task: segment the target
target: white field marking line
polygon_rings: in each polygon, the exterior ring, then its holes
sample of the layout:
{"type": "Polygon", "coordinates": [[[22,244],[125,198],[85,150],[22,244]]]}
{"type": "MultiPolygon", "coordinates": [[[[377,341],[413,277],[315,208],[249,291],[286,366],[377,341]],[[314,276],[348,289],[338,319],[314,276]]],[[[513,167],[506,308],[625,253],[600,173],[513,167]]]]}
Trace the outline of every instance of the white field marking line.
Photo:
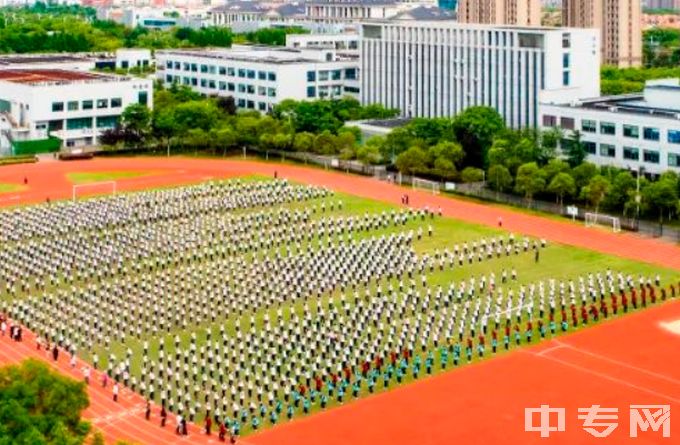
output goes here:
{"type": "Polygon", "coordinates": [[[659,325],[664,329],[673,334],[680,335],[680,320],[673,320],[675,321],[664,322],[660,322],[659,325]]]}
{"type": "Polygon", "coordinates": [[[608,374],[595,371],[589,369],[572,363],[568,361],[545,355],[541,356],[534,353],[530,353],[531,355],[555,362],[559,364],[579,370],[583,372],[597,376],[603,379],[612,381],[631,388],[671,401],[675,403],[680,403],[680,399],[675,398],[666,394],[644,387],[636,385],[608,374]]]}
{"type": "Polygon", "coordinates": [[[91,421],[98,424],[103,423],[101,424],[115,422],[125,417],[135,416],[141,414],[145,412],[145,405],[138,405],[124,411],[110,414],[104,416],[96,417],[91,418],[91,421]]]}
{"type": "Polygon", "coordinates": [[[537,353],[534,353],[534,355],[538,356],[542,356],[556,350],[564,348],[565,346],[561,344],[558,344],[558,345],[548,348],[537,353]]]}
{"type": "Polygon", "coordinates": [[[20,196],[18,195],[11,195],[13,196],[9,196],[0,198],[0,201],[6,201],[19,200],[20,198],[20,196]]]}
{"type": "Polygon", "coordinates": [[[621,361],[596,353],[577,347],[559,340],[554,340],[557,344],[575,351],[585,355],[588,355],[599,359],[605,361],[619,365],[639,372],[645,374],[679,385],[680,385],[680,380],[670,377],[666,375],[643,368],[621,361]]]}

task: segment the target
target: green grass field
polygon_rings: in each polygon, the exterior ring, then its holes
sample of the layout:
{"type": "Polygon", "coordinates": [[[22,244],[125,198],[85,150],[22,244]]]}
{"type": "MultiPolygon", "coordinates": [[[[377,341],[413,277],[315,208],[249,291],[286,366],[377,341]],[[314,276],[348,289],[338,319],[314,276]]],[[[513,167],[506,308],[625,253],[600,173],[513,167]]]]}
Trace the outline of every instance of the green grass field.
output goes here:
{"type": "Polygon", "coordinates": [[[149,171],[109,171],[107,172],[78,172],[68,173],[67,176],[68,180],[74,184],[86,184],[98,182],[111,181],[146,176],[153,174],[155,172],[149,171]]]}
{"type": "Polygon", "coordinates": [[[22,185],[15,184],[9,183],[0,183],[0,194],[5,193],[7,193],[18,192],[26,189],[26,187],[22,185]]]}
{"type": "MultiPolygon", "coordinates": [[[[427,273],[428,287],[441,285],[446,289],[451,282],[455,283],[495,272],[498,286],[508,290],[518,290],[520,286],[554,278],[560,280],[580,277],[590,273],[603,272],[609,269],[626,274],[632,274],[636,279],[639,274],[652,277],[659,273],[662,283],[678,282],[679,274],[675,271],[587,250],[548,242],[547,247],[540,252],[540,260],[537,264],[532,253],[507,256],[451,269],[437,270],[427,273]],[[518,279],[504,286],[500,285],[501,270],[517,270],[518,279]]],[[[410,221],[404,226],[359,233],[353,238],[357,239],[400,231],[416,230],[420,226],[425,233],[420,241],[414,240],[414,249],[419,254],[431,254],[446,247],[451,249],[453,245],[501,235],[508,236],[506,231],[446,218],[437,217],[423,221],[410,221]],[[427,237],[427,225],[433,226],[433,236],[427,237]]],[[[108,351],[101,346],[95,347],[94,351],[80,351],[79,355],[91,360],[92,352],[99,354],[101,366],[106,366],[106,357],[111,351],[118,357],[124,357],[128,348],[133,352],[132,375],[137,375],[141,366],[141,353],[144,340],[149,341],[150,358],[158,357],[158,338],[146,338],[139,340],[129,337],[126,344],[114,342],[108,351]]],[[[337,194],[331,198],[335,202],[339,199],[343,201],[343,209],[324,214],[316,213],[313,218],[372,214],[394,210],[396,206],[344,194],[337,194]]],[[[233,335],[236,318],[219,318],[214,325],[192,326],[185,330],[173,330],[164,336],[167,354],[173,353],[173,337],[179,335],[183,348],[187,346],[192,333],[196,334],[199,348],[205,344],[205,328],[224,326],[227,333],[233,335]]],[[[138,176],[144,172],[108,172],[95,174],[83,174],[71,179],[86,182],[107,180],[138,176]]],[[[320,207],[321,199],[303,203],[287,204],[280,206],[291,209],[312,206],[320,207]]],[[[339,302],[340,292],[326,292],[322,297],[326,303],[330,301],[339,302]]],[[[284,309],[284,320],[288,319],[290,306],[294,306],[299,314],[303,306],[303,301],[296,301],[284,309]]],[[[263,327],[266,310],[262,309],[254,314],[257,327],[263,327]]],[[[249,261],[256,255],[273,254],[273,249],[244,255],[249,261]]],[[[408,372],[401,385],[406,384],[414,378],[408,372]]],[[[405,320],[384,320],[399,326],[405,320]]],[[[245,214],[261,209],[232,212],[245,214]]],[[[249,433],[250,427],[244,425],[241,432],[249,433]]],[[[364,385],[361,391],[362,396],[369,392],[364,385]]],[[[312,412],[322,409],[316,405],[312,405],[312,412]]],[[[317,243],[311,243],[306,249],[314,249],[317,243]]],[[[440,372],[438,359],[434,371],[440,372]]],[[[383,390],[381,383],[376,388],[377,392],[383,390]]],[[[472,362],[479,361],[474,353],[472,362]]],[[[363,295],[364,290],[360,286],[358,292],[363,295]]],[[[329,406],[338,404],[331,399],[329,406]]],[[[273,309],[269,316],[276,318],[273,309]]],[[[484,359],[488,359],[492,356],[488,352],[484,359]]],[[[269,421],[263,421],[263,426],[269,425],[269,421]]],[[[375,284],[370,284],[371,289],[375,291],[375,284]]],[[[430,344],[430,350],[435,351],[434,345],[430,344]]],[[[399,386],[393,383],[389,389],[399,386]]],[[[521,235],[516,234],[516,239],[521,239],[521,235]]]]}

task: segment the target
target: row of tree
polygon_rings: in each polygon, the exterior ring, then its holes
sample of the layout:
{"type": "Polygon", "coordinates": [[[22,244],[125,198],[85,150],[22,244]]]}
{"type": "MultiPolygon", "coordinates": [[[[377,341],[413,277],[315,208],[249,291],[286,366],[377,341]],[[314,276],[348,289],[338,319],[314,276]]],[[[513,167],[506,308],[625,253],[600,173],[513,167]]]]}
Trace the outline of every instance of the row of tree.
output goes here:
{"type": "Polygon", "coordinates": [[[378,106],[361,106],[357,100],[349,98],[329,100],[299,101],[285,100],[268,115],[263,115],[256,111],[237,111],[233,97],[204,97],[185,86],[174,85],[166,89],[157,84],[155,91],[153,112],[143,105],[135,104],[125,109],[119,126],[102,134],[99,142],[110,147],[149,147],[160,146],[166,149],[187,149],[214,154],[225,154],[232,149],[253,148],[308,152],[354,158],[362,137],[358,130],[344,125],[347,121],[357,119],[382,118],[395,115],[397,111],[378,106]]]}
{"type": "Polygon", "coordinates": [[[243,34],[233,34],[229,28],[221,27],[207,27],[196,29],[185,27],[177,27],[167,30],[150,29],[141,27],[130,28],[109,20],[98,20],[94,8],[38,3],[29,7],[10,7],[0,8],[0,52],[7,53],[70,52],[88,52],[103,51],[108,52],[123,47],[134,47],[156,49],[187,47],[230,47],[233,42],[284,45],[286,34],[306,33],[304,29],[297,27],[265,29],[243,34]]]}

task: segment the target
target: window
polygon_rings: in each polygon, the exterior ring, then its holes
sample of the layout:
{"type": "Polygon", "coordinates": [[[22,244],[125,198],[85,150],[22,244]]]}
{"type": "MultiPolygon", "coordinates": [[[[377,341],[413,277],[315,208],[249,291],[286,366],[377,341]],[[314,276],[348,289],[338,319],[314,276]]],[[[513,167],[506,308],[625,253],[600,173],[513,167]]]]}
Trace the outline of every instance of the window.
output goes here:
{"type": "Polygon", "coordinates": [[[616,125],[613,123],[605,122],[601,122],[600,125],[600,131],[602,134],[611,135],[615,135],[616,133],[616,125]]]}
{"type": "Polygon", "coordinates": [[[111,101],[111,108],[118,108],[122,107],[122,98],[112,98],[111,101]]]}
{"type": "Polygon", "coordinates": [[[564,129],[573,130],[575,127],[575,122],[573,118],[561,117],[560,120],[560,127],[564,129]]]}
{"type": "Polygon", "coordinates": [[[226,90],[226,82],[222,81],[219,81],[219,90],[226,90]]]}
{"type": "Polygon", "coordinates": [[[311,86],[307,87],[307,97],[310,98],[314,98],[316,95],[316,89],[314,86],[311,86]]]}
{"type": "Polygon", "coordinates": [[[69,111],[77,111],[79,108],[79,102],[77,101],[69,101],[67,105],[68,112],[69,111]]]}
{"type": "Polygon", "coordinates": [[[542,119],[544,128],[545,127],[555,127],[557,124],[557,120],[556,116],[548,115],[543,115],[542,119]]]}
{"type": "Polygon", "coordinates": [[[276,97],[276,89],[274,88],[268,88],[268,96],[271,97],[276,97]]]}
{"type": "Polygon", "coordinates": [[[238,107],[240,108],[244,108],[246,104],[245,99],[238,99],[238,107]]]}
{"type": "MultiPolygon", "coordinates": [[[[267,73],[263,71],[258,71],[258,79],[261,80],[266,80],[267,78],[267,73]]],[[[263,103],[262,105],[264,105],[263,103]]],[[[263,107],[262,109],[264,109],[263,107]]]]}
{"type": "Polygon", "coordinates": [[[680,154],[673,153],[669,153],[668,156],[668,166],[671,167],[680,167],[680,154]]]}
{"type": "MultiPolygon", "coordinates": [[[[251,79],[255,79],[256,75],[256,71],[254,70],[248,70],[247,73],[247,78],[251,79]]],[[[251,108],[255,108],[253,107],[248,107],[251,108]]]]}
{"type": "Polygon", "coordinates": [[[138,94],[138,103],[143,105],[147,105],[148,103],[148,92],[146,91],[139,91],[138,94]]]}
{"type": "Polygon", "coordinates": [[[307,81],[310,82],[314,82],[316,79],[316,72],[314,71],[308,71],[307,74],[307,81]]]}
{"type": "Polygon", "coordinates": [[[180,70],[181,66],[181,63],[179,62],[175,62],[174,65],[174,69],[176,70],[180,70]]]}
{"type": "Polygon", "coordinates": [[[639,127],[631,125],[625,125],[624,123],[623,128],[623,133],[624,137],[633,138],[639,138],[639,127]]]}
{"type": "Polygon", "coordinates": [[[570,68],[570,54],[568,53],[563,53],[563,68],[567,69],[570,68]]]}
{"type": "Polygon", "coordinates": [[[247,77],[246,76],[246,70],[244,69],[238,69],[238,77],[243,78],[247,77]]]}
{"type": "Polygon", "coordinates": [[[169,60],[165,63],[166,68],[171,69],[173,65],[173,62],[169,60]]]}
{"type": "Polygon", "coordinates": [[[227,75],[230,76],[235,76],[235,69],[231,67],[228,67],[227,70],[227,75]]]}
{"type": "Polygon", "coordinates": [[[64,110],[64,103],[62,102],[53,102],[52,105],[52,111],[55,112],[60,112],[64,110]]]}
{"type": "Polygon", "coordinates": [[[356,80],[357,78],[357,72],[356,68],[349,68],[345,70],[345,78],[351,80],[356,80]]]}
{"type": "Polygon", "coordinates": [[[173,76],[170,74],[166,74],[166,82],[168,83],[172,83],[173,79],[173,76]]]}
{"type": "Polygon", "coordinates": [[[98,99],[96,103],[97,109],[101,109],[108,108],[108,99],[98,99]]]}
{"type": "Polygon", "coordinates": [[[342,75],[342,71],[340,70],[333,70],[331,73],[331,79],[334,80],[341,80],[342,75]]]}
{"type": "Polygon", "coordinates": [[[255,94],[255,86],[253,85],[247,85],[247,93],[250,94],[255,94]]]}
{"type": "Polygon", "coordinates": [[[208,66],[203,64],[201,65],[200,66],[200,72],[203,73],[207,73],[208,71],[208,66]]]}
{"type": "Polygon", "coordinates": [[[608,144],[600,144],[600,156],[606,157],[610,157],[612,158],[616,156],[616,149],[614,145],[608,144]]]}
{"type": "Polygon", "coordinates": [[[200,86],[205,88],[206,86],[207,88],[208,83],[207,79],[202,79],[204,78],[200,79],[200,86]]]}
{"type": "Polygon", "coordinates": [[[680,130],[668,130],[668,136],[667,138],[669,143],[678,144],[680,144],[680,130]]]}
{"type": "Polygon", "coordinates": [[[319,71],[319,81],[327,81],[329,78],[329,72],[327,71],[319,71]]]}
{"type": "Polygon", "coordinates": [[[596,154],[596,144],[595,142],[587,141],[583,141],[583,146],[585,150],[588,154],[596,154]]]}
{"type": "Polygon", "coordinates": [[[208,68],[209,75],[210,74],[215,74],[216,72],[216,67],[214,65],[210,65],[208,68]]]}
{"type": "Polygon", "coordinates": [[[246,85],[244,84],[238,84],[238,92],[241,93],[245,93],[246,91],[246,85]]]}
{"type": "Polygon", "coordinates": [[[92,118],[77,118],[73,119],[67,119],[66,126],[67,130],[76,130],[83,129],[92,128],[92,118]]]}
{"type": "Polygon", "coordinates": [[[258,95],[265,96],[266,96],[266,87],[260,86],[258,86],[257,89],[258,95]]]}
{"type": "Polygon", "coordinates": [[[209,80],[208,83],[208,88],[212,89],[216,89],[216,84],[215,80],[209,80]]]}
{"type": "Polygon", "coordinates": [[[263,102],[259,102],[258,105],[258,109],[261,111],[266,111],[266,103],[263,102]]]}
{"type": "Polygon", "coordinates": [[[570,34],[568,33],[564,33],[562,36],[562,47],[565,48],[570,48],[570,34]]]}
{"type": "Polygon", "coordinates": [[[563,86],[569,86],[570,84],[570,72],[568,71],[563,71],[563,77],[562,82],[563,86]]]}
{"type": "Polygon", "coordinates": [[[648,150],[644,150],[643,153],[643,160],[646,162],[658,164],[660,159],[659,153],[658,151],[648,150]]]}
{"type": "Polygon", "coordinates": [[[276,81],[277,77],[275,72],[268,72],[268,80],[271,81],[276,81]]]}
{"type": "Polygon", "coordinates": [[[624,146],[623,149],[623,158],[627,160],[630,160],[639,161],[639,149],[634,147],[628,147],[624,146]]]}
{"type": "Polygon", "coordinates": [[[91,100],[84,100],[82,103],[82,109],[85,110],[89,110],[93,109],[93,101],[91,100]]]}
{"type": "Polygon", "coordinates": [[[254,109],[255,107],[255,102],[251,100],[248,100],[246,106],[246,107],[250,109],[254,109]]]}
{"type": "Polygon", "coordinates": [[[230,82],[228,83],[227,84],[227,90],[232,92],[235,91],[235,84],[231,82],[230,82]]]}
{"type": "Polygon", "coordinates": [[[102,117],[97,117],[97,128],[115,128],[118,122],[118,116],[100,116],[102,117]]]}
{"type": "Polygon", "coordinates": [[[193,86],[197,86],[198,84],[198,79],[196,78],[192,78],[190,79],[191,81],[191,85],[193,86]]]}
{"type": "Polygon", "coordinates": [[[184,64],[183,62],[183,70],[188,71],[192,70],[191,69],[191,65],[189,63],[185,62],[184,64]]]}
{"type": "Polygon", "coordinates": [[[219,67],[219,74],[222,75],[226,75],[226,71],[227,73],[226,67],[219,67]]]}
{"type": "Polygon", "coordinates": [[[660,133],[658,128],[648,127],[644,127],[643,130],[643,138],[646,140],[655,141],[659,141],[660,139],[660,133]]]}
{"type": "Polygon", "coordinates": [[[592,133],[596,133],[597,131],[597,125],[596,121],[584,119],[581,123],[582,131],[585,132],[592,133]]]}
{"type": "Polygon", "coordinates": [[[198,70],[198,65],[196,64],[191,64],[191,71],[193,72],[197,72],[198,70]]]}

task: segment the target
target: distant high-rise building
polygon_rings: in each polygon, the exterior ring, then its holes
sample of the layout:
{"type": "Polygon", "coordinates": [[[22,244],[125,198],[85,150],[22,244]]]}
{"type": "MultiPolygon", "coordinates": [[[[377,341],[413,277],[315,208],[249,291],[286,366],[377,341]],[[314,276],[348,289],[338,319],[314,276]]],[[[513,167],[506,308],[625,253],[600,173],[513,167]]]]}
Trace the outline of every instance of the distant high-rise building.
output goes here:
{"type": "Polygon", "coordinates": [[[644,7],[648,9],[654,9],[675,10],[680,10],[680,0],[646,0],[643,4],[644,7]]]}
{"type": "Polygon", "coordinates": [[[541,0],[459,0],[457,18],[459,22],[464,23],[495,24],[503,24],[525,26],[541,26],[541,0]]]}
{"type": "Polygon", "coordinates": [[[642,62],[642,44],[641,9],[640,0],[564,0],[562,13],[563,17],[563,26],[587,28],[596,28],[601,30],[601,52],[603,64],[624,67],[639,66],[642,62]]]}

